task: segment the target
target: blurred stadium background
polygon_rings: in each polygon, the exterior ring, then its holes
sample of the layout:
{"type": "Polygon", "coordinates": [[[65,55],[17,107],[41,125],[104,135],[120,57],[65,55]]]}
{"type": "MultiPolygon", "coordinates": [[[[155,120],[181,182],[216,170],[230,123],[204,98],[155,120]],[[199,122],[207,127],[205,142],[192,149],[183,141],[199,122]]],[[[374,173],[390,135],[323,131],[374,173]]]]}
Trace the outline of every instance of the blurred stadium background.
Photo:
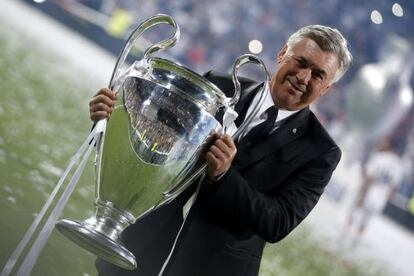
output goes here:
{"type": "MultiPolygon", "coordinates": [[[[0,48],[2,52],[0,75],[2,98],[0,102],[0,217],[3,226],[0,230],[0,266],[2,267],[43,204],[69,159],[90,128],[86,107],[90,97],[98,88],[107,85],[115,59],[132,28],[148,17],[157,13],[165,13],[174,17],[181,28],[181,41],[164,55],[200,73],[211,69],[228,72],[237,56],[250,52],[258,55],[273,73],[276,54],[289,35],[300,26],[311,24],[326,24],[337,28],[348,38],[354,57],[354,64],[348,73],[329,94],[312,107],[341,146],[345,154],[321,201],[303,226],[281,243],[267,247],[260,275],[412,275],[414,267],[410,258],[414,249],[414,126],[413,90],[414,4],[411,0],[397,1],[280,0],[256,1],[234,0],[225,1],[111,0],[3,0],[0,4],[0,48]],[[351,205],[361,182],[361,172],[376,143],[385,137],[390,138],[395,152],[400,156],[404,174],[394,195],[390,198],[382,216],[371,222],[360,248],[351,251],[338,248],[337,243],[351,205]]],[[[95,275],[92,257],[54,232],[51,237],[34,270],[32,275],[95,275]]],[[[91,167],[81,181],[64,212],[66,217],[83,218],[92,212],[93,188],[91,167]]],[[[142,47],[166,37],[163,28],[145,33],[142,47]]]]}

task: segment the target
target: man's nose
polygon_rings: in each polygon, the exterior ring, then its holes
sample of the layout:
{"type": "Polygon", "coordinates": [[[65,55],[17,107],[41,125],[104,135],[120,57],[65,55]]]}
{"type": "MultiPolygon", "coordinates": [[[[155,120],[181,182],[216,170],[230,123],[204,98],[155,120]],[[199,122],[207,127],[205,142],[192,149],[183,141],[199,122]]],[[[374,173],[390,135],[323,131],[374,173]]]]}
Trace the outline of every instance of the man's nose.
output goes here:
{"type": "Polygon", "coordinates": [[[299,83],[302,84],[307,85],[309,81],[310,80],[312,75],[312,71],[310,69],[304,68],[302,69],[300,69],[298,73],[297,72],[296,77],[299,83]]]}

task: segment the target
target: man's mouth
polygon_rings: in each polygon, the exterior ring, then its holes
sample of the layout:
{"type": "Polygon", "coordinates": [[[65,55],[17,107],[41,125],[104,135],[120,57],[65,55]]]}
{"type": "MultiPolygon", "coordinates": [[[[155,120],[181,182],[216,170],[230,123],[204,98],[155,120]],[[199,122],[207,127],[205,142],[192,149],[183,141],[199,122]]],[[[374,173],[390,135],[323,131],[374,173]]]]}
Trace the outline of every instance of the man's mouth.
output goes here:
{"type": "Polygon", "coordinates": [[[306,87],[300,87],[304,85],[301,85],[297,84],[295,80],[293,80],[290,78],[287,79],[289,83],[294,90],[303,94],[306,92],[306,87]]]}

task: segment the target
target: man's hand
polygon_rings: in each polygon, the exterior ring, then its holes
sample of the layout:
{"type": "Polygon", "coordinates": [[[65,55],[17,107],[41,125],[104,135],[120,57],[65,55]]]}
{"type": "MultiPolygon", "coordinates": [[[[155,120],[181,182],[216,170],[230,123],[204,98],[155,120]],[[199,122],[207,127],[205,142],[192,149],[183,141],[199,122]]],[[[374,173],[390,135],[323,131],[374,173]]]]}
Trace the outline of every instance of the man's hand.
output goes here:
{"type": "Polygon", "coordinates": [[[114,92],[107,88],[103,88],[98,91],[96,95],[92,97],[89,103],[90,111],[90,117],[92,121],[96,122],[102,119],[107,118],[109,117],[112,111],[115,104],[115,102],[117,98],[116,94],[114,92]]]}
{"type": "Polygon", "coordinates": [[[214,181],[221,175],[229,169],[237,151],[234,141],[230,135],[226,134],[227,135],[222,135],[217,138],[212,146],[211,146],[206,154],[207,166],[207,171],[210,179],[214,181]]]}

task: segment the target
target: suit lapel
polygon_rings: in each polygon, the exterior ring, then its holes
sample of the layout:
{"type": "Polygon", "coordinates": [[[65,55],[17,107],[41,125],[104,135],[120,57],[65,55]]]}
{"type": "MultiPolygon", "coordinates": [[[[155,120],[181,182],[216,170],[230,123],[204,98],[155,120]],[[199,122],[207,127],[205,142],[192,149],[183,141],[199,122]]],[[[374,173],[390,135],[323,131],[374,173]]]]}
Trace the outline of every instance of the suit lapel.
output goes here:
{"type": "Polygon", "coordinates": [[[243,91],[241,97],[239,101],[235,106],[235,110],[238,114],[238,116],[235,121],[236,126],[239,127],[244,120],[251,102],[258,91],[259,89],[263,84],[259,84],[257,85],[253,85],[243,91]]]}
{"type": "Polygon", "coordinates": [[[301,136],[306,132],[307,122],[310,112],[309,108],[306,108],[286,119],[286,121],[282,123],[278,129],[277,129],[262,142],[258,141],[256,145],[249,149],[247,149],[241,152],[238,152],[233,163],[236,168],[242,169],[250,165],[259,161],[268,155],[272,154],[278,150],[285,145],[295,140],[301,136]]]}

